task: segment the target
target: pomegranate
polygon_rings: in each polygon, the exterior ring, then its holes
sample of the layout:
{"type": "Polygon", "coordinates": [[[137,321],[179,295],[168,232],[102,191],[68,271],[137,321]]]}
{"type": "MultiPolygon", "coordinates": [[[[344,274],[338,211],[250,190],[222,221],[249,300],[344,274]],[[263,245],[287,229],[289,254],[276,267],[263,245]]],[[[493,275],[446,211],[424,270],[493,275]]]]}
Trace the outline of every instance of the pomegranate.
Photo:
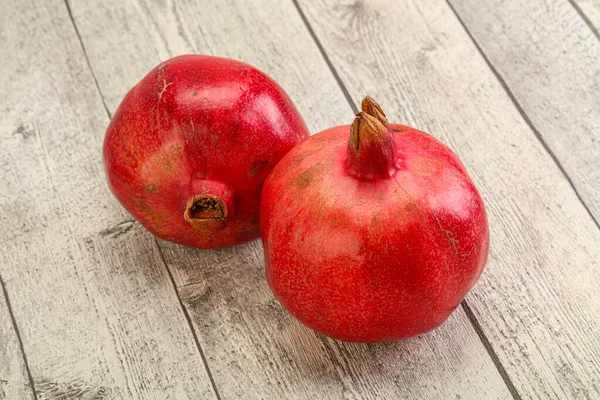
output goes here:
{"type": "Polygon", "coordinates": [[[104,160],[109,187],[121,204],[147,229],[159,238],[194,247],[215,248],[238,244],[259,237],[258,213],[261,187],[272,168],[290,149],[308,136],[306,125],[290,99],[279,85],[265,74],[245,63],[229,59],[200,55],[185,55],[168,60],[155,68],[127,93],[111,121],[104,141],[104,160]]]}
{"type": "Polygon", "coordinates": [[[376,342],[406,338],[432,330],[445,321],[475,283],[483,270],[489,250],[489,231],[483,201],[461,162],[449,148],[428,134],[403,125],[390,124],[378,104],[367,96],[351,126],[338,126],[316,134],[294,148],[279,162],[265,182],[262,194],[260,216],[268,284],[284,307],[304,324],[330,337],[347,341],[376,342]]]}

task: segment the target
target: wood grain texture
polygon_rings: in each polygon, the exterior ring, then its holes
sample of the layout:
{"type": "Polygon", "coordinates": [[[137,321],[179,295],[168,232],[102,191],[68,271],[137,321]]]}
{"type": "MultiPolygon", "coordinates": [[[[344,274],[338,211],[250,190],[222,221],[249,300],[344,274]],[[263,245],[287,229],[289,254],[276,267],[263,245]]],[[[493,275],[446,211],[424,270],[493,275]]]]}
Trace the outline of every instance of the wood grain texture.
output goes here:
{"type": "Polygon", "coordinates": [[[5,282],[0,282],[3,286],[0,290],[0,400],[21,399],[33,399],[33,391],[31,387],[31,383],[26,369],[26,365],[15,328],[10,313],[4,290],[5,282]]]}
{"type": "Polygon", "coordinates": [[[294,9],[273,3],[233,1],[205,2],[200,6],[193,0],[175,2],[171,0],[152,1],[132,0],[121,2],[113,0],[103,5],[93,5],[81,0],[69,0],[72,12],[96,74],[103,95],[110,110],[114,111],[127,91],[155,66],[166,59],[183,54],[198,53],[235,58],[251,63],[267,72],[284,87],[306,120],[311,132],[322,130],[332,125],[347,124],[352,117],[352,110],[345,102],[324,63],[312,44],[308,48],[295,45],[294,59],[290,60],[289,46],[294,46],[294,37],[304,37],[307,44],[311,40],[294,9]],[[315,113],[319,115],[328,114],[328,120],[309,117],[315,113]],[[323,111],[325,100],[335,104],[323,111]],[[306,85],[306,79],[311,74],[311,85],[306,85]],[[288,22],[295,19],[293,24],[288,22]]]}
{"type": "Polygon", "coordinates": [[[0,207],[3,211],[0,215],[0,265],[39,399],[200,399],[214,398],[210,382],[167,270],[153,238],[137,225],[128,222],[107,191],[102,171],[101,144],[108,119],[64,2],[24,0],[4,3],[0,19],[3,53],[0,89],[3,99],[0,109],[0,207]]]}
{"type": "Polygon", "coordinates": [[[596,220],[600,222],[600,42],[570,3],[564,1],[546,0],[535,2],[524,0],[496,0],[483,2],[475,0],[449,0],[480,48],[506,84],[539,134],[557,158],[596,220]]]}
{"type": "Polygon", "coordinates": [[[189,309],[207,355],[211,371],[224,398],[313,399],[386,399],[445,398],[480,399],[510,398],[509,394],[479,342],[460,307],[443,327],[429,334],[410,340],[386,344],[364,345],[338,342],[319,335],[303,326],[282,309],[269,290],[265,281],[262,247],[256,242],[235,249],[204,252],[172,245],[165,253],[166,262],[174,269],[182,298],[189,309]]]}
{"type": "Polygon", "coordinates": [[[397,2],[389,0],[339,2],[332,0],[310,1],[301,1],[302,8],[353,98],[358,101],[366,92],[378,100],[392,121],[409,124],[431,132],[453,148],[468,167],[487,204],[492,239],[490,259],[482,278],[467,299],[483,329],[521,397],[550,399],[569,398],[598,398],[600,391],[600,302],[597,289],[600,282],[600,231],[557,166],[521,116],[445,1],[417,1],[397,2]]]}
{"type": "MultiPolygon", "coordinates": [[[[402,399],[424,398],[501,399],[510,398],[510,394],[461,308],[437,331],[409,341],[370,346],[342,343],[327,339],[302,326],[285,312],[270,293],[264,278],[262,248],[258,241],[234,248],[215,251],[202,251],[160,242],[166,261],[171,269],[181,297],[190,314],[222,398],[265,399],[402,399]]],[[[293,4],[276,1],[231,1],[204,3],[199,7],[192,2],[153,2],[112,0],[92,5],[79,0],[70,3],[86,49],[109,109],[114,111],[125,92],[156,64],[168,57],[192,51],[238,58],[251,63],[273,76],[288,92],[301,110],[312,132],[337,124],[347,124],[353,119],[350,107],[305,27],[293,4]]]]}

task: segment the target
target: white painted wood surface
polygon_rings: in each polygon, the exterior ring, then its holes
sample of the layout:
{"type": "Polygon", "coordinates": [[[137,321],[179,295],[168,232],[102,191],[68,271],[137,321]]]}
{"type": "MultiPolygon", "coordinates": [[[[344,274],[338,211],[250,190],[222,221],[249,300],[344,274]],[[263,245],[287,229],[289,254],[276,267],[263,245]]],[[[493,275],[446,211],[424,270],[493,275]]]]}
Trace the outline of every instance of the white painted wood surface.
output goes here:
{"type": "MultiPolygon", "coordinates": [[[[201,251],[161,242],[160,245],[177,284],[182,299],[190,313],[220,394],[224,398],[261,398],[276,399],[331,398],[456,398],[510,398],[510,394],[462,309],[458,310],[448,323],[436,332],[410,341],[371,346],[347,344],[323,338],[293,320],[274,299],[264,280],[262,248],[258,242],[236,248],[217,251],[201,251]]],[[[312,132],[337,124],[348,124],[353,117],[351,109],[292,3],[276,1],[233,1],[205,4],[200,8],[191,3],[113,1],[93,5],[75,1],[70,2],[74,18],[109,110],[114,111],[127,90],[160,61],[175,55],[194,51],[237,58],[252,63],[271,75],[287,90],[305,116],[312,132]],[[286,21],[276,25],[271,21],[286,21]]]]}
{"type": "Polygon", "coordinates": [[[13,321],[11,317],[6,298],[3,288],[0,288],[0,400],[19,399],[33,399],[33,393],[27,371],[25,362],[13,321]]]}
{"type": "Polygon", "coordinates": [[[39,399],[119,399],[214,398],[207,374],[158,249],[139,226],[124,221],[127,217],[114,203],[105,186],[100,155],[104,130],[108,120],[64,3],[60,0],[39,2],[26,0],[17,2],[3,2],[1,17],[3,58],[0,90],[2,94],[0,134],[0,164],[2,172],[0,183],[0,222],[0,267],[39,399]]]}
{"type": "MultiPolygon", "coordinates": [[[[300,2],[316,34],[354,99],[359,99],[366,91],[379,100],[391,120],[420,127],[436,135],[455,149],[468,168],[482,192],[487,205],[492,234],[491,254],[487,269],[467,300],[521,397],[528,398],[600,398],[600,307],[600,231],[555,163],[523,119],[445,1],[415,1],[397,2],[390,0],[338,4],[335,0],[307,1],[300,2]]],[[[598,168],[599,159],[587,159],[598,168]]]]}
{"type": "Polygon", "coordinates": [[[482,51],[493,66],[531,122],[533,126],[564,168],[582,199],[588,206],[596,221],[600,221],[600,169],[598,162],[600,155],[600,41],[571,4],[565,1],[547,0],[536,2],[525,0],[493,0],[484,2],[476,0],[449,0],[452,5],[482,51]]]}
{"type": "Polygon", "coordinates": [[[596,36],[600,36],[600,0],[572,0],[575,7],[579,9],[587,23],[590,25],[595,32],[596,36]]]}
{"type": "MultiPolygon", "coordinates": [[[[191,0],[19,1],[0,0],[0,41],[4,58],[0,68],[0,223],[0,269],[39,399],[155,398],[160,399],[417,399],[600,398],[600,232],[562,173],[518,111],[445,1],[335,0],[302,0],[299,5],[320,43],[315,43],[293,1],[272,0],[197,2],[191,0]],[[432,333],[406,341],[374,345],[345,344],[319,336],[290,317],[273,298],[264,280],[262,249],[259,241],[225,250],[203,251],[157,241],[132,220],[110,195],[104,182],[100,147],[109,116],[128,89],[159,62],[175,55],[194,52],[227,56],[250,62],[274,77],[290,93],[313,132],[353,119],[347,95],[355,105],[367,92],[381,102],[391,119],[430,131],[455,149],[467,166],[486,200],[492,232],[491,259],[481,281],[447,323],[432,333]],[[328,68],[329,59],[339,78],[328,68]]],[[[598,65],[592,63],[598,45],[569,2],[544,0],[540,3],[450,1],[460,15],[473,12],[478,32],[498,54],[510,44],[526,51],[521,64],[498,58],[490,61],[514,92],[528,118],[541,132],[593,213],[600,186],[596,185],[600,161],[593,153],[598,135],[598,65]],[[500,33],[485,25],[500,17],[505,20],[500,33]],[[556,134],[564,124],[576,127],[566,139],[556,134]]],[[[0,400],[34,397],[6,299],[0,291],[0,400]]],[[[573,0],[592,23],[594,0],[573,0]]]]}

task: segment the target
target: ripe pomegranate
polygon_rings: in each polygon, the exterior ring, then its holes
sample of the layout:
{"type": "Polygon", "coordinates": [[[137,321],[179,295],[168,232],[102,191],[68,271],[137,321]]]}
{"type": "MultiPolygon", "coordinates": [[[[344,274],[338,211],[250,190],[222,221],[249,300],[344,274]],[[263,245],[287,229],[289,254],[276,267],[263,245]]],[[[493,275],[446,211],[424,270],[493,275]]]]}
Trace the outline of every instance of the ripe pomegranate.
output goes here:
{"type": "Polygon", "coordinates": [[[403,125],[390,124],[378,104],[367,96],[352,125],[335,127],[314,135],[290,151],[278,164],[267,179],[263,188],[260,213],[268,284],[280,302],[304,324],[330,337],[347,341],[368,342],[391,341],[424,333],[442,324],[459,304],[481,274],[487,258],[489,246],[489,231],[483,201],[461,162],[449,148],[428,134],[403,125]]]}
{"type": "Polygon", "coordinates": [[[147,229],[159,238],[194,247],[215,248],[237,244],[259,237],[258,214],[261,187],[272,168],[290,149],[308,136],[306,125],[290,99],[279,85],[266,75],[248,64],[229,59],[200,55],[185,55],[168,60],[155,68],[125,96],[108,127],[104,144],[104,160],[109,187],[122,205],[147,229]]]}

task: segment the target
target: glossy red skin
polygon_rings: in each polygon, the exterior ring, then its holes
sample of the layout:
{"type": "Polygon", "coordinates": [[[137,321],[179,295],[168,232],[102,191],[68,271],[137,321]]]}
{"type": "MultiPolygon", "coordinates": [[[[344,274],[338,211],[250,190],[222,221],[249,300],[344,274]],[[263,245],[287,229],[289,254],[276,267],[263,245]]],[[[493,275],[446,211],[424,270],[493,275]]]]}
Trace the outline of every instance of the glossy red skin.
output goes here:
{"type": "Polygon", "coordinates": [[[309,135],[304,122],[290,99],[276,82],[250,65],[230,59],[199,55],[185,55],[168,60],[154,69],[126,95],[109,125],[104,142],[104,159],[109,187],[120,202],[142,225],[159,238],[194,247],[215,248],[233,245],[257,238],[259,234],[258,219],[259,200],[261,187],[272,168],[290,149],[309,135]],[[204,232],[196,231],[183,217],[189,198],[224,185],[232,198],[228,208],[230,212],[225,227],[204,232]]]}
{"type": "Polygon", "coordinates": [[[411,337],[434,329],[446,320],[479,278],[486,262],[489,246],[489,230],[483,201],[461,162],[451,150],[430,135],[408,127],[392,124],[398,159],[396,173],[389,179],[359,180],[349,174],[346,159],[349,126],[338,126],[314,135],[295,148],[282,159],[265,182],[261,203],[261,231],[264,245],[267,280],[272,290],[283,305],[304,324],[332,338],[360,342],[382,342],[411,337]]]}

